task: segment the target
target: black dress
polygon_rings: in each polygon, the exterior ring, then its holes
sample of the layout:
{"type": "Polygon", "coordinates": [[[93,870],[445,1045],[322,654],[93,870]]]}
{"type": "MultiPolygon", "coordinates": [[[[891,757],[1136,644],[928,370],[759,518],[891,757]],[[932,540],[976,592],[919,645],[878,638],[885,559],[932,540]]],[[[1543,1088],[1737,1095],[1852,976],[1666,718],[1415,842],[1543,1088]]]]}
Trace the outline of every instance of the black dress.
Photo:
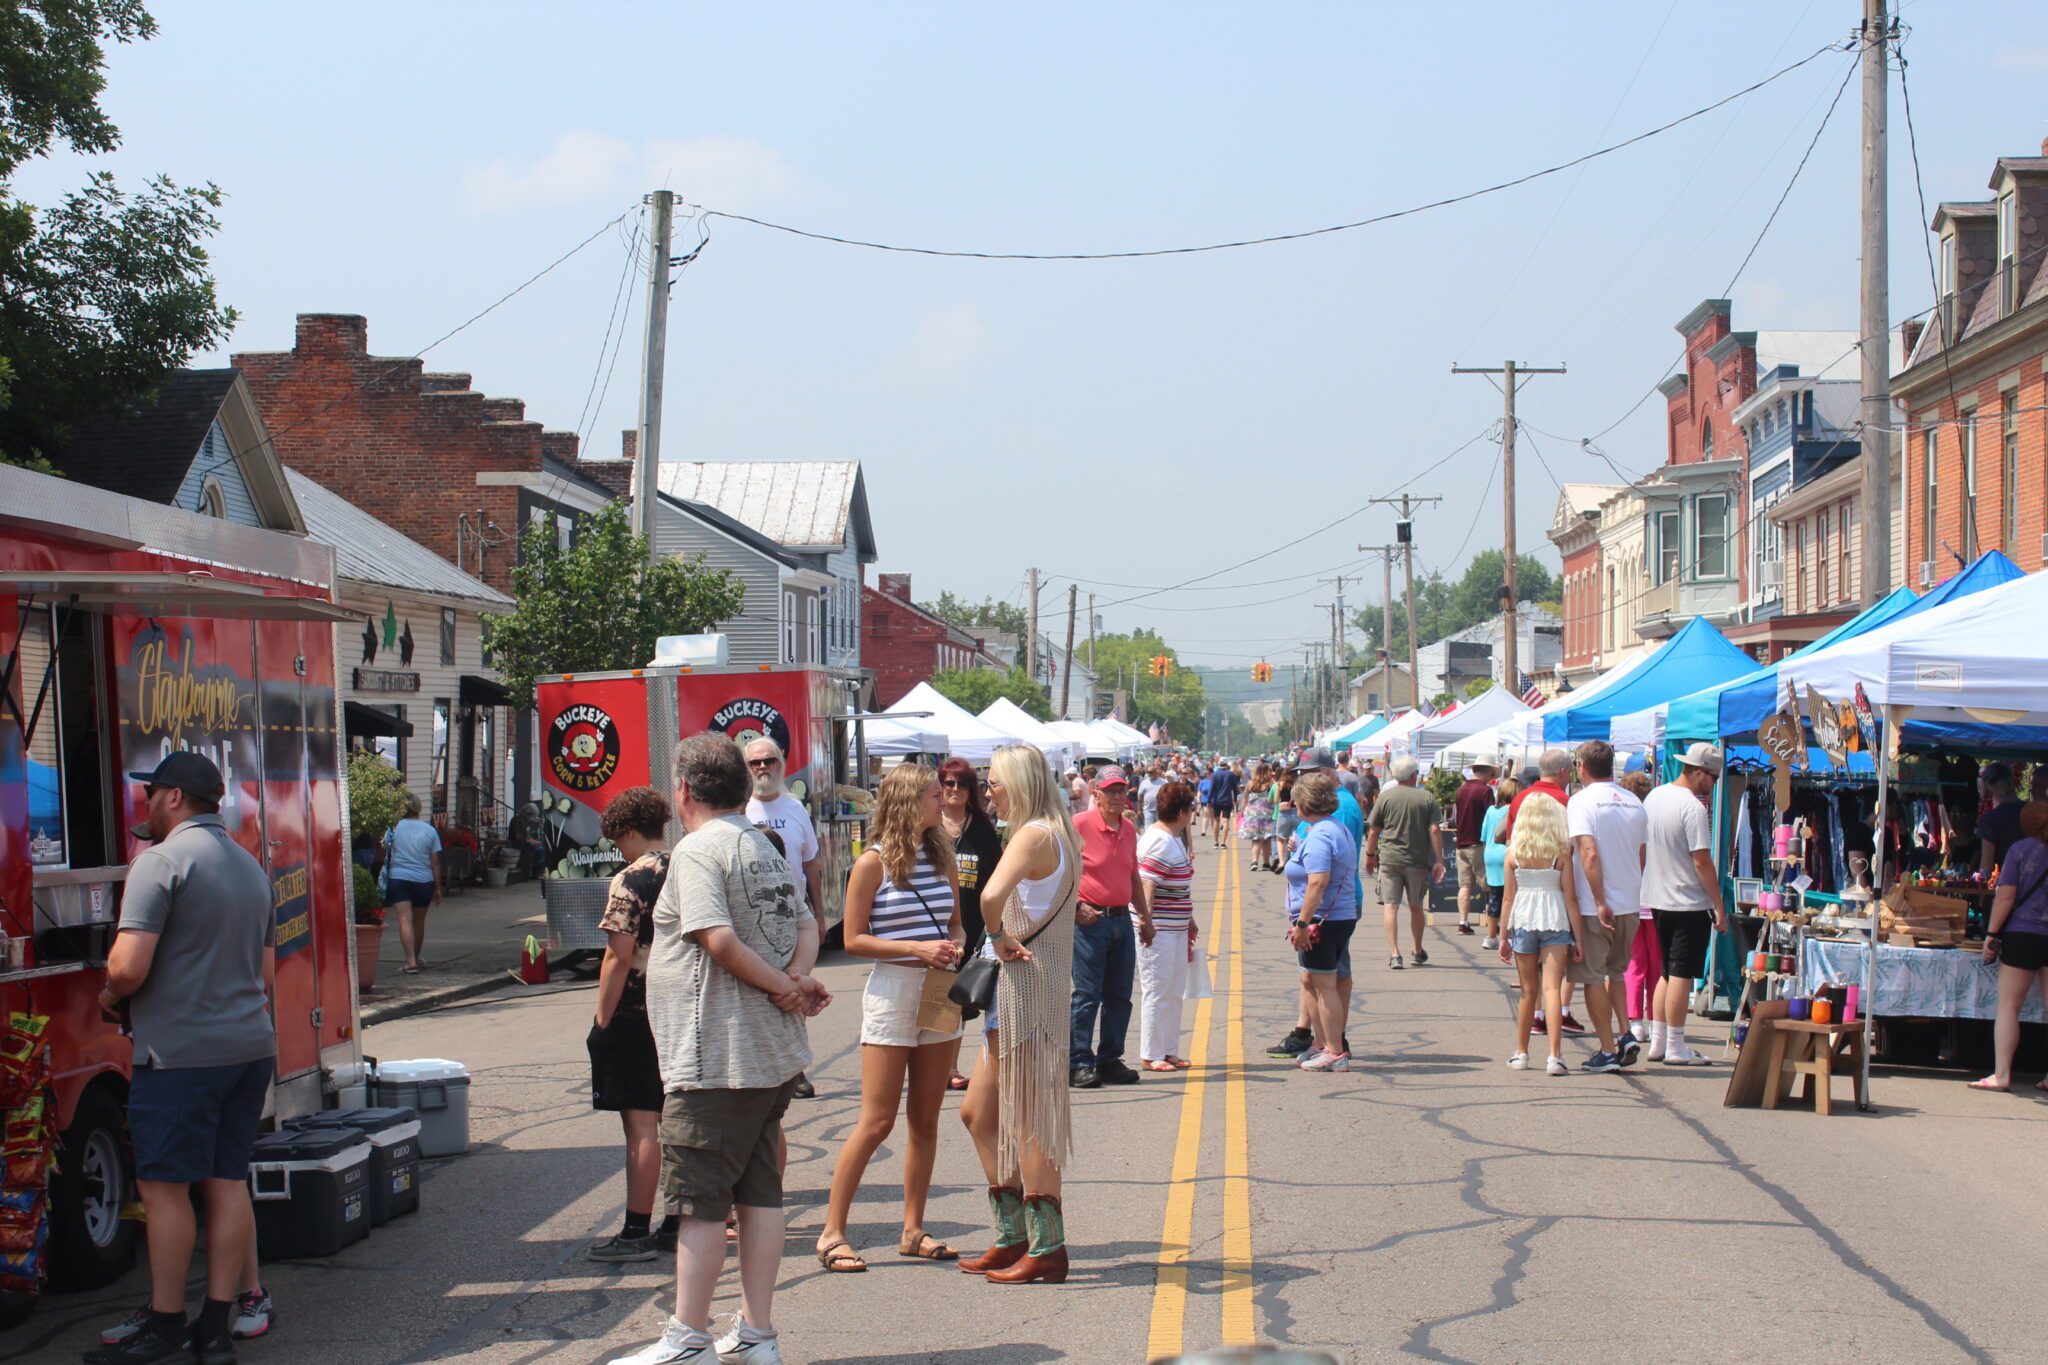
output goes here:
{"type": "Polygon", "coordinates": [[[977,953],[986,935],[981,908],[980,889],[994,873],[1002,853],[1001,841],[992,821],[970,815],[955,848],[960,882],[960,918],[965,934],[964,954],[970,958],[977,953]]]}

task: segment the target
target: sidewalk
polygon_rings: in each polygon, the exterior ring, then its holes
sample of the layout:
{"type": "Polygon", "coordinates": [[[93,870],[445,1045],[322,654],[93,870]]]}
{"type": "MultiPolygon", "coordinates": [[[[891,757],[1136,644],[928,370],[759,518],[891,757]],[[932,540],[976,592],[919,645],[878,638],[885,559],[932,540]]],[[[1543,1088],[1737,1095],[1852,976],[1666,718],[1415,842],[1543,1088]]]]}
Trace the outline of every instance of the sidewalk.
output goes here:
{"type": "Polygon", "coordinates": [[[546,943],[546,917],[538,882],[528,881],[501,888],[468,887],[459,895],[448,896],[427,915],[424,970],[411,976],[402,973],[404,954],[395,920],[387,918],[379,953],[379,964],[374,987],[361,993],[363,1027],[419,1013],[450,1001],[481,995],[499,986],[513,984],[525,938],[530,932],[546,943]]]}

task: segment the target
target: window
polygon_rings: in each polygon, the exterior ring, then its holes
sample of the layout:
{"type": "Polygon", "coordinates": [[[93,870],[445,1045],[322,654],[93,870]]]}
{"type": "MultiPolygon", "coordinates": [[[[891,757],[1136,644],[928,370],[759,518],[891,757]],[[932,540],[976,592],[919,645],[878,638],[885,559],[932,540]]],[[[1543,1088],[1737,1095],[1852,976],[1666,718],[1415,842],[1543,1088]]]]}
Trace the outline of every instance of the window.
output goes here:
{"type": "Polygon", "coordinates": [[[811,595],[803,599],[806,624],[806,661],[815,663],[823,661],[823,653],[820,615],[822,604],[817,596],[811,595]]]}
{"type": "Polygon", "coordinates": [[[433,703],[433,726],[430,775],[432,811],[438,815],[449,811],[448,765],[448,749],[451,712],[451,701],[447,698],[436,698],[433,703]]]}
{"type": "Polygon", "coordinates": [[[1947,346],[1954,340],[1958,320],[1956,314],[1956,237],[1952,231],[1940,238],[1938,301],[1943,346],[1947,346]]]}
{"type": "Polygon", "coordinates": [[[1963,500],[1962,553],[1966,562],[1974,561],[1978,553],[1977,529],[1978,495],[1977,442],[1975,433],[1976,415],[1973,410],[1960,415],[1959,434],[1962,446],[1963,480],[1962,496],[1963,500]]]}
{"type": "Polygon", "coordinates": [[[1923,556],[1924,561],[1935,561],[1938,534],[1937,513],[1937,483],[1938,451],[1937,430],[1931,426],[1924,436],[1923,556]]]}
{"type": "Polygon", "coordinates": [[[1807,608],[1810,559],[1807,552],[1808,530],[1807,523],[1802,519],[1795,526],[1796,588],[1793,606],[1794,613],[1803,613],[1807,608]]]}
{"type": "Polygon", "coordinates": [[[440,663],[444,665],[452,665],[456,663],[457,633],[457,612],[452,608],[443,608],[440,613],[439,634],[440,663]]]}
{"type": "Polygon", "coordinates": [[[797,609],[796,594],[791,591],[784,591],[782,598],[781,623],[782,627],[782,663],[796,662],[797,636],[797,609]]]}
{"type": "MultiPolygon", "coordinates": [[[[405,741],[402,734],[395,736],[371,736],[368,747],[391,763],[402,775],[406,773],[405,741]]],[[[404,723],[406,708],[402,703],[376,708],[404,723]]]]}
{"type": "Polygon", "coordinates": [[[1831,517],[1829,511],[1823,509],[1816,517],[1815,550],[1817,589],[1815,606],[1822,609],[1831,601],[1830,588],[1829,540],[1831,517]]]}
{"type": "Polygon", "coordinates": [[[1656,584],[1660,585],[1676,577],[1680,567],[1680,516],[1676,509],[1657,513],[1655,545],[1656,584]]]}
{"type": "Polygon", "coordinates": [[[1704,461],[1713,459],[1714,439],[1712,422],[1710,418],[1703,421],[1702,425],[1701,446],[1701,457],[1704,461]]]}
{"type": "MultiPolygon", "coordinates": [[[[109,789],[100,751],[106,737],[98,677],[113,675],[103,656],[103,618],[76,611],[53,612],[49,607],[20,607],[14,674],[5,681],[7,728],[16,728],[16,705],[25,743],[29,863],[34,868],[94,868],[125,861],[124,821],[114,822],[108,816],[121,811],[124,795],[109,789]]],[[[227,800],[232,805],[236,788],[231,784],[227,800]]]]}
{"type": "Polygon", "coordinates": [[[1606,571],[1608,609],[1606,613],[1604,644],[1605,649],[1610,651],[1615,648],[1615,636],[1617,601],[1619,593],[1618,570],[1610,566],[1606,571]]]}
{"type": "Polygon", "coordinates": [[[209,476],[203,481],[198,510],[204,515],[224,520],[227,516],[225,492],[223,487],[217,478],[209,476]]]}
{"type": "Polygon", "coordinates": [[[2017,234],[2016,192],[2008,191],[1997,200],[1997,229],[1998,275],[2001,316],[2010,316],[2018,308],[2017,234]]]}
{"type": "Polygon", "coordinates": [[[1694,579],[1723,579],[1730,576],[1728,510],[1730,501],[1727,494],[1704,494],[1695,501],[1694,579]]]}
{"type": "Polygon", "coordinates": [[[1837,576],[1842,600],[1853,603],[1859,599],[1860,585],[1852,582],[1852,556],[1858,553],[1855,541],[1856,514],[1854,501],[1845,500],[1841,506],[1838,518],[1839,536],[1838,567],[1837,576]]]}
{"type": "Polygon", "coordinates": [[[2018,450],[2017,391],[2010,391],[2004,395],[2002,410],[2001,515],[2001,545],[2007,556],[2016,555],[2018,548],[2017,515],[2018,450]]]}
{"type": "Polygon", "coordinates": [[[1777,424],[1780,429],[1790,428],[1791,422],[1787,403],[1781,398],[1775,407],[1777,424]]]}

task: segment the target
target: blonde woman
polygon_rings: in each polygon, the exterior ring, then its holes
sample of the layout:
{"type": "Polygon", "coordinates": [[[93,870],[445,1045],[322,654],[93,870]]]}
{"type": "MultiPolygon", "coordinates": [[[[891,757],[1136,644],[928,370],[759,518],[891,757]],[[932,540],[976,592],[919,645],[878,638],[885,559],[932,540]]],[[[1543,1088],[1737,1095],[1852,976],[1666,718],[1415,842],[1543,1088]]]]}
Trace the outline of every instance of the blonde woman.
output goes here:
{"type": "Polygon", "coordinates": [[[908,1074],[907,1127],[903,1180],[904,1216],[899,1255],[933,1261],[957,1260],[958,1252],[924,1231],[924,1215],[935,1155],[939,1112],[951,1070],[958,1030],[921,1029],[917,1021],[927,968],[957,969],[961,959],[958,876],[952,840],[942,830],[943,803],[936,773],[920,764],[903,764],[887,775],[879,787],[873,819],[874,843],[854,862],[845,897],[843,931],[847,954],[874,961],[863,995],[861,1109],[837,1162],[816,1254],[828,1273],[860,1273],[868,1268],[846,1238],[851,1206],[869,1161],[892,1132],[908,1074]]]}
{"type": "Polygon", "coordinates": [[[961,1269],[998,1283],[1063,1282],[1068,1270],[1061,1191],[1062,1171],[1072,1149],[1068,1086],[1074,916],[1082,851],[1064,795],[1055,785],[1043,753],[1022,743],[996,749],[989,768],[988,794],[995,813],[1013,833],[1000,863],[982,890],[989,937],[982,954],[1001,961],[995,1007],[986,1017],[984,1045],[961,1111],[987,1176],[996,1240],[984,1254],[961,1261],[961,1269]]]}
{"type": "Polygon", "coordinates": [[[1505,961],[1511,953],[1521,985],[1513,1052],[1506,1065],[1520,1071],[1528,1066],[1527,1048],[1540,993],[1549,1047],[1547,1074],[1558,1077],[1569,1073],[1561,1055],[1562,991],[1567,961],[1583,960],[1575,882],[1567,865],[1570,846],[1564,805],[1544,792],[1532,792],[1524,798],[1509,839],[1504,874],[1506,940],[1500,950],[1505,961]]]}

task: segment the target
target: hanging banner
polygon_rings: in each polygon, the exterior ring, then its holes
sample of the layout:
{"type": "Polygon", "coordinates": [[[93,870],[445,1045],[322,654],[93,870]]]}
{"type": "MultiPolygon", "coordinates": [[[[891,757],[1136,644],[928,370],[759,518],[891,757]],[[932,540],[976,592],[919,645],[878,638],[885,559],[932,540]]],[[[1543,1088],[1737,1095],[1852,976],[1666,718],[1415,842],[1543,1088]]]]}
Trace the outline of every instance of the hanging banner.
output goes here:
{"type": "Polygon", "coordinates": [[[1846,768],[1846,746],[1842,727],[1840,710],[1809,684],[1807,691],[1807,706],[1816,744],[1827,756],[1831,764],[1838,770],[1846,768]]]}

